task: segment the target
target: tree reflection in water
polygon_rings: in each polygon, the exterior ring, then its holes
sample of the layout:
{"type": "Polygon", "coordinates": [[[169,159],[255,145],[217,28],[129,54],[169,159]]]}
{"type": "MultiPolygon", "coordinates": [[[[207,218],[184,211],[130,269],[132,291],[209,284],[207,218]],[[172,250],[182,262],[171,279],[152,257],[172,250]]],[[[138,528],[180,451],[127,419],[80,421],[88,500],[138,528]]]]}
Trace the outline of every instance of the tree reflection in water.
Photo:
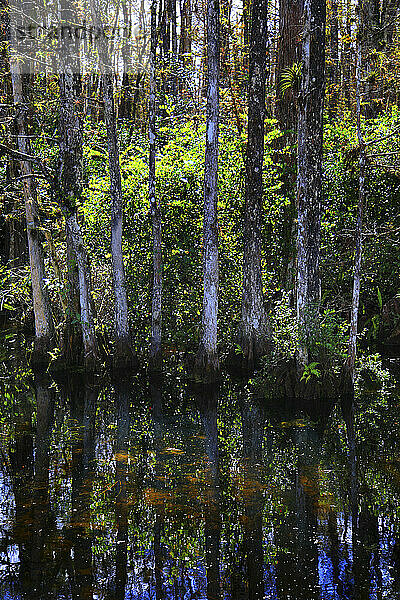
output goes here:
{"type": "Polygon", "coordinates": [[[246,386],[232,384],[187,390],[183,384],[164,378],[118,380],[114,385],[81,377],[57,384],[45,375],[37,378],[6,382],[7,403],[1,407],[2,462],[0,528],[0,598],[19,600],[151,600],[229,600],[313,600],[400,599],[400,507],[398,455],[400,411],[396,398],[372,396],[327,403],[269,401],[252,395],[246,386]]]}
{"type": "Polygon", "coordinates": [[[88,381],[84,383],[77,381],[69,390],[72,436],[72,508],[69,532],[73,554],[73,575],[71,583],[73,600],[93,600],[93,556],[92,552],[93,538],[91,528],[91,515],[90,511],[95,462],[95,419],[98,390],[94,382],[88,381]]]}

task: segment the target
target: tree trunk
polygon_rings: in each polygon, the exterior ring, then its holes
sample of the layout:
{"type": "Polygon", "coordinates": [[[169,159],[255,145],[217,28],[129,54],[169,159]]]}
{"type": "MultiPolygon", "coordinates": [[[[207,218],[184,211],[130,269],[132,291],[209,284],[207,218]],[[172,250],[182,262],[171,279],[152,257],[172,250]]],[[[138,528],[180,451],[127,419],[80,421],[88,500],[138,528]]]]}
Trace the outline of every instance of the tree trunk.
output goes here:
{"type": "Polygon", "coordinates": [[[220,21],[221,19],[220,28],[220,59],[221,69],[220,78],[221,86],[225,88],[229,87],[230,67],[230,51],[231,27],[232,0],[222,0],[220,3],[220,21]]]}
{"type": "MultiPolygon", "coordinates": [[[[99,64],[101,74],[104,105],[104,113],[107,135],[108,154],[110,185],[110,192],[112,204],[111,213],[111,247],[115,322],[114,335],[115,339],[114,366],[118,368],[125,367],[131,364],[133,358],[129,328],[127,295],[125,281],[125,273],[122,246],[123,218],[123,199],[120,164],[119,150],[117,137],[115,109],[113,94],[113,70],[105,38],[100,37],[98,42],[99,64]]],[[[91,4],[92,19],[99,29],[103,30],[102,16],[95,0],[91,4]]]]}
{"type": "MultiPolygon", "coordinates": [[[[59,75],[60,95],[59,131],[60,138],[59,171],[59,186],[60,202],[65,216],[67,245],[76,265],[79,285],[80,319],[81,323],[85,365],[91,369],[97,360],[97,346],[92,308],[90,276],[90,268],[77,214],[77,205],[82,195],[82,122],[77,107],[79,103],[81,87],[79,75],[73,73],[69,65],[65,65],[65,71],[59,75]]],[[[70,300],[70,307],[72,312],[72,306],[74,291],[70,300]]],[[[74,283],[73,275],[70,279],[70,284],[74,283]]],[[[75,315],[71,315],[71,320],[77,319],[75,315]]]]}
{"type": "Polygon", "coordinates": [[[171,0],[171,45],[173,60],[176,61],[178,52],[177,24],[177,0],[171,0]]]}
{"type": "Polygon", "coordinates": [[[192,50],[191,46],[192,28],[192,7],[191,0],[182,0],[181,5],[181,17],[180,21],[181,25],[180,33],[179,48],[179,54],[183,61],[185,65],[190,61],[190,57],[192,50]]]}
{"type": "Polygon", "coordinates": [[[346,364],[346,369],[349,383],[354,386],[356,352],[357,348],[357,332],[360,290],[362,257],[362,234],[363,210],[366,200],[366,161],[364,139],[361,128],[362,77],[362,58],[363,52],[361,34],[362,36],[361,21],[361,0],[359,0],[358,10],[359,14],[357,45],[356,85],[357,127],[357,135],[359,147],[359,189],[357,209],[357,216],[355,234],[355,244],[354,265],[353,286],[348,353],[346,364]]]}
{"type": "Polygon", "coordinates": [[[204,287],[203,298],[202,335],[196,361],[196,372],[203,379],[214,379],[219,369],[217,350],[218,287],[219,283],[218,254],[217,194],[219,134],[219,56],[220,52],[219,33],[219,0],[207,0],[207,116],[205,162],[204,187],[203,244],[203,283],[204,287]]]}
{"type": "Polygon", "coordinates": [[[121,90],[118,111],[120,118],[130,118],[132,110],[132,86],[129,75],[129,55],[128,38],[131,28],[130,24],[131,12],[131,6],[128,7],[126,0],[122,2],[123,23],[124,29],[124,42],[121,51],[123,66],[123,74],[121,84],[121,90]]]}
{"type": "Polygon", "coordinates": [[[112,74],[107,72],[103,74],[103,88],[104,110],[107,134],[110,186],[110,192],[112,203],[111,226],[111,242],[112,268],[115,308],[115,344],[114,363],[116,367],[126,365],[131,362],[132,354],[128,317],[128,308],[122,245],[123,219],[123,199],[119,152],[117,136],[114,104],[112,74]]]}
{"type": "Polygon", "coordinates": [[[282,80],[282,74],[284,70],[292,67],[301,60],[301,34],[304,4],[304,0],[280,0],[279,7],[279,36],[276,79],[277,87],[276,116],[283,131],[292,131],[292,135],[288,139],[294,142],[297,125],[297,98],[296,81],[293,81],[293,85],[283,92],[280,88],[282,80]]]}
{"type": "Polygon", "coordinates": [[[159,203],[156,197],[155,184],[156,149],[156,82],[155,78],[157,43],[156,18],[156,12],[157,0],[152,0],[151,9],[151,39],[150,62],[150,81],[149,104],[149,144],[150,148],[149,157],[149,200],[152,219],[153,245],[153,280],[152,303],[151,342],[150,351],[150,361],[152,370],[160,370],[162,366],[162,349],[161,345],[162,335],[162,240],[161,213],[159,203]]]}
{"type": "Polygon", "coordinates": [[[249,61],[248,106],[248,137],[246,155],[246,179],[245,202],[242,315],[238,341],[241,347],[248,367],[253,368],[257,360],[269,350],[266,313],[263,294],[261,256],[262,237],[261,233],[262,221],[263,187],[264,131],[267,32],[267,2],[263,0],[253,0],[249,61]]]}
{"type": "Polygon", "coordinates": [[[376,81],[376,58],[375,51],[381,51],[383,48],[383,32],[381,29],[381,19],[380,0],[364,0],[362,4],[358,3],[359,17],[359,26],[361,29],[361,37],[362,51],[365,58],[364,63],[364,75],[366,83],[365,90],[365,95],[363,99],[364,107],[364,111],[366,118],[375,118],[381,106],[378,97],[379,92],[376,81]]]}
{"type": "Polygon", "coordinates": [[[64,338],[63,343],[63,350],[64,358],[67,364],[81,363],[83,346],[82,335],[82,329],[79,324],[80,320],[79,276],[72,239],[67,226],[66,229],[66,256],[67,260],[66,285],[65,284],[67,309],[65,312],[65,326],[63,334],[64,338]]]}
{"type": "Polygon", "coordinates": [[[346,14],[345,23],[343,23],[342,38],[343,39],[342,44],[342,96],[344,105],[346,109],[350,109],[351,103],[352,65],[352,30],[351,26],[352,20],[352,0],[346,0],[346,14]]]}
{"type": "Polygon", "coordinates": [[[301,58],[301,42],[304,0],[279,0],[279,30],[276,73],[276,98],[275,113],[281,129],[285,134],[277,143],[281,147],[292,146],[287,156],[281,191],[282,196],[290,199],[290,204],[284,208],[284,228],[282,234],[282,260],[280,272],[280,283],[286,289],[294,289],[294,267],[295,243],[296,235],[295,219],[296,209],[293,194],[296,177],[296,147],[298,116],[297,98],[299,90],[298,71],[297,67],[301,58]],[[292,83],[286,90],[282,89],[283,76],[288,74],[289,69],[292,73],[292,83]]]}
{"type": "MultiPolygon", "coordinates": [[[[34,352],[32,356],[32,363],[38,366],[48,363],[47,353],[51,348],[54,342],[54,328],[50,302],[45,284],[45,275],[44,254],[40,236],[40,227],[37,202],[37,192],[34,179],[29,177],[32,173],[31,166],[28,161],[20,160],[21,172],[24,177],[23,184],[27,229],[27,233],[32,289],[33,303],[35,322],[35,335],[34,352]]],[[[12,82],[14,102],[17,107],[16,124],[18,149],[21,153],[30,154],[29,138],[26,123],[26,115],[29,108],[25,97],[23,76],[18,65],[13,65],[12,82]]]]}
{"type": "Polygon", "coordinates": [[[298,350],[298,364],[300,368],[304,367],[313,353],[312,346],[319,327],[320,280],[319,271],[320,237],[320,209],[322,193],[322,169],[323,117],[325,78],[325,35],[326,13],[325,0],[305,0],[305,25],[303,37],[302,64],[302,77],[299,104],[298,143],[298,165],[297,188],[298,215],[297,254],[297,312],[300,340],[298,350]]]}
{"type": "Polygon", "coordinates": [[[330,63],[331,61],[329,83],[331,88],[330,105],[330,112],[331,118],[334,118],[338,108],[339,92],[340,81],[339,60],[339,33],[338,10],[338,0],[331,0],[330,38],[330,63]]]}
{"type": "MultiPolygon", "coordinates": [[[[9,262],[11,267],[18,267],[27,264],[29,259],[28,244],[26,229],[26,218],[20,202],[20,198],[8,198],[4,197],[2,214],[0,216],[0,259],[5,263],[9,262]]],[[[0,92],[3,104],[13,105],[13,90],[8,52],[8,41],[10,37],[9,24],[9,18],[6,0],[1,0],[0,5],[0,92]]],[[[14,179],[19,173],[19,162],[10,156],[5,166],[5,186],[12,186],[14,179]]],[[[15,119],[6,129],[4,133],[4,143],[12,148],[18,136],[17,123],[15,119]]]]}

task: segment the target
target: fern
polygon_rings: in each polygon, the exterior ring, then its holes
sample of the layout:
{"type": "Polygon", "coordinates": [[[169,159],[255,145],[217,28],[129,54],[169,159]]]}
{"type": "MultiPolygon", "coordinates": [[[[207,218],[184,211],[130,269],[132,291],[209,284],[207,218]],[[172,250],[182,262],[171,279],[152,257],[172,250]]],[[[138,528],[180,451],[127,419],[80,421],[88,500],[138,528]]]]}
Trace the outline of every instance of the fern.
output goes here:
{"type": "Polygon", "coordinates": [[[296,61],[293,65],[286,67],[282,70],[281,77],[279,84],[279,90],[282,97],[288,89],[296,89],[300,83],[301,75],[301,63],[296,61]]]}

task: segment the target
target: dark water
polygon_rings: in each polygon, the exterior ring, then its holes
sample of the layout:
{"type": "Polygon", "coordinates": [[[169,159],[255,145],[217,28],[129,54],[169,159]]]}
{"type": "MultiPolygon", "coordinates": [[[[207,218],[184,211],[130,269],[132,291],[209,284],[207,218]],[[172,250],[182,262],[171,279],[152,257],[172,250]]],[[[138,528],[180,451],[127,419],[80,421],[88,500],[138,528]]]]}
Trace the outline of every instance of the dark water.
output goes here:
{"type": "Polygon", "coordinates": [[[0,599],[108,599],[271,599],[312,600],[400,598],[400,408],[395,394],[365,393],[354,406],[347,402],[306,402],[258,401],[242,386],[230,383],[217,390],[190,392],[179,381],[151,382],[136,379],[113,386],[97,380],[77,379],[55,384],[53,380],[5,373],[1,381],[0,564],[0,599]]]}

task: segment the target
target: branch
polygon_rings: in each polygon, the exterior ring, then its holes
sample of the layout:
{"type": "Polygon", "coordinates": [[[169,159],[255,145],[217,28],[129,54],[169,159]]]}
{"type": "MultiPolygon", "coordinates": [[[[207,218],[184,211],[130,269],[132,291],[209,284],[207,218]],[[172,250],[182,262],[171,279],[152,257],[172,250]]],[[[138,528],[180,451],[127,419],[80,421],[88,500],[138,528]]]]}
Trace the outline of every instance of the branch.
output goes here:
{"type": "Polygon", "coordinates": [[[396,172],[396,173],[400,171],[400,165],[391,165],[379,163],[373,163],[372,165],[373,167],[377,167],[388,170],[388,171],[392,171],[396,172]]]}
{"type": "Polygon", "coordinates": [[[23,175],[16,177],[12,178],[12,183],[8,184],[10,185],[5,186],[4,191],[12,187],[13,187],[13,183],[18,181],[24,179],[30,178],[43,179],[47,180],[47,177],[45,175],[36,173],[30,173],[32,174],[23,175]]]}
{"type": "Polygon", "coordinates": [[[400,155],[400,150],[395,150],[397,151],[379,152],[371,154],[367,154],[368,158],[377,157],[389,156],[396,155],[400,155]]]}
{"type": "Polygon", "coordinates": [[[0,144],[0,155],[7,154],[18,160],[23,161],[32,162],[38,166],[42,172],[45,178],[49,183],[54,184],[55,182],[55,176],[51,170],[43,164],[41,160],[38,157],[34,156],[14,150],[10,148],[3,144],[0,144]]]}
{"type": "Polygon", "coordinates": [[[373,144],[378,143],[381,141],[385,140],[393,136],[400,131],[400,126],[396,128],[392,131],[392,132],[386,135],[379,138],[374,139],[364,143],[365,148],[366,147],[373,144]]]}

